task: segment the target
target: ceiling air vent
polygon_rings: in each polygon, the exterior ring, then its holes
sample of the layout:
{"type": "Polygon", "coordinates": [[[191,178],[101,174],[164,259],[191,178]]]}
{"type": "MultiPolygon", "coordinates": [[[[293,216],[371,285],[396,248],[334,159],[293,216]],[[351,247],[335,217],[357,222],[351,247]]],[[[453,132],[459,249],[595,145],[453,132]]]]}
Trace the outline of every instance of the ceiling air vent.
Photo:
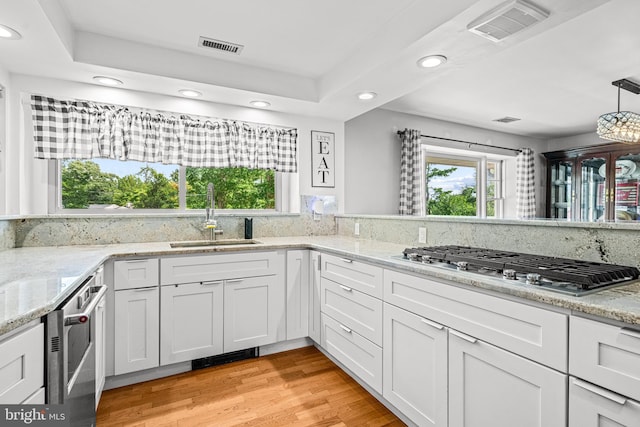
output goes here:
{"type": "Polygon", "coordinates": [[[524,0],[512,0],[498,6],[470,23],[467,27],[469,31],[495,42],[499,42],[512,35],[545,19],[549,16],[549,12],[543,9],[538,6],[524,0]]]}
{"type": "Polygon", "coordinates": [[[209,38],[200,36],[198,46],[211,49],[234,54],[239,55],[244,47],[243,45],[228,42],[209,38]]]}
{"type": "Polygon", "coordinates": [[[509,123],[521,120],[522,119],[518,118],[506,116],[506,117],[495,119],[492,121],[503,123],[509,123]]]}

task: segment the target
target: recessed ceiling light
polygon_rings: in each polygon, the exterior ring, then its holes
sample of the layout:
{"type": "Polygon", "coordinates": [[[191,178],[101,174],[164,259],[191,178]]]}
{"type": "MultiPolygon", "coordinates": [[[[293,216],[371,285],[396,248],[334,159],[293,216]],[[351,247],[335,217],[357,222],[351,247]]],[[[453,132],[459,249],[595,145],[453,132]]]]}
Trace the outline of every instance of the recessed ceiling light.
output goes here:
{"type": "Polygon", "coordinates": [[[358,97],[358,99],[366,101],[366,100],[370,100],[374,99],[377,95],[375,92],[371,92],[367,91],[368,92],[362,92],[357,95],[358,97]]]}
{"type": "Polygon", "coordinates": [[[0,38],[17,40],[21,38],[21,34],[19,33],[15,30],[7,26],[0,24],[0,38]]]}
{"type": "Polygon", "coordinates": [[[103,76],[95,76],[94,75],[93,80],[101,84],[109,86],[116,86],[123,85],[123,82],[117,79],[109,77],[103,76]]]}
{"type": "Polygon", "coordinates": [[[447,62],[447,57],[440,55],[430,55],[419,59],[417,63],[419,67],[426,68],[431,68],[439,66],[447,62]]]}
{"type": "Polygon", "coordinates": [[[184,96],[194,98],[202,96],[202,93],[198,91],[187,89],[182,89],[178,91],[178,92],[184,96]]]}
{"type": "Polygon", "coordinates": [[[258,108],[266,108],[272,105],[268,102],[266,101],[256,100],[250,102],[251,105],[258,108]]]}

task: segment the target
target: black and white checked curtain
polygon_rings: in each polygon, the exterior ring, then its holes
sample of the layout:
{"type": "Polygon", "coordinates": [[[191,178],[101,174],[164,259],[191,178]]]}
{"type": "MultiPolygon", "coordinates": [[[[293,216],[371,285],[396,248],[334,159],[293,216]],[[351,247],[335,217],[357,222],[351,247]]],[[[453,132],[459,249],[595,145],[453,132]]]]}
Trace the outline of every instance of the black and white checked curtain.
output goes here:
{"type": "Polygon", "coordinates": [[[297,172],[297,129],[274,129],[270,127],[232,121],[202,121],[183,116],[177,117],[146,113],[134,113],[124,107],[99,105],[83,101],[64,101],[32,94],[31,101],[35,147],[35,157],[42,159],[79,159],[102,158],[171,164],[196,167],[244,167],[254,169],[268,169],[283,172],[297,172]]]}
{"type": "Polygon", "coordinates": [[[518,218],[527,219],[536,218],[536,212],[535,184],[534,155],[533,151],[529,148],[523,148],[516,158],[516,200],[517,198],[516,213],[518,218]]]}
{"type": "Polygon", "coordinates": [[[421,191],[421,142],[420,137],[422,133],[418,130],[412,130],[406,129],[400,134],[401,142],[400,188],[399,215],[421,215],[422,211],[421,206],[422,202],[421,191]]]}

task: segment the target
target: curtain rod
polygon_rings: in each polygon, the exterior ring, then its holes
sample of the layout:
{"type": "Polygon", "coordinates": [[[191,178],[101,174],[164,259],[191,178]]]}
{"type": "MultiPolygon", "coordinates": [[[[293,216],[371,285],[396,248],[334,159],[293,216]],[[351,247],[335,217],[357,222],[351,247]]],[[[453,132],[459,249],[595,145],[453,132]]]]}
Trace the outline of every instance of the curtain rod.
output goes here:
{"type": "MultiPolygon", "coordinates": [[[[455,139],[446,138],[420,134],[421,138],[428,138],[441,140],[461,143],[486,147],[497,149],[507,150],[517,152],[519,153],[523,151],[520,149],[511,148],[496,146],[485,144],[480,143],[461,140],[455,139]]],[[[397,131],[397,134],[401,136],[404,134],[404,131],[397,131]]]]}

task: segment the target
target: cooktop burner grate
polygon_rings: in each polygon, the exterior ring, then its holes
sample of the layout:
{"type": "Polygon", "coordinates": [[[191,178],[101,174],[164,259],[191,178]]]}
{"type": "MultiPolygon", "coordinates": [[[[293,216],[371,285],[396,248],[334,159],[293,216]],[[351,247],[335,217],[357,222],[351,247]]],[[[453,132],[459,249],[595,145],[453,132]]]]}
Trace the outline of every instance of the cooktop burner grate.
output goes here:
{"type": "Polygon", "coordinates": [[[546,287],[565,287],[569,284],[578,290],[588,290],[638,279],[640,272],[637,268],[633,267],[560,258],[480,248],[451,245],[447,246],[408,248],[403,251],[405,258],[426,263],[444,263],[460,267],[464,269],[478,272],[491,271],[501,274],[507,269],[521,275],[537,274],[546,287]]]}

